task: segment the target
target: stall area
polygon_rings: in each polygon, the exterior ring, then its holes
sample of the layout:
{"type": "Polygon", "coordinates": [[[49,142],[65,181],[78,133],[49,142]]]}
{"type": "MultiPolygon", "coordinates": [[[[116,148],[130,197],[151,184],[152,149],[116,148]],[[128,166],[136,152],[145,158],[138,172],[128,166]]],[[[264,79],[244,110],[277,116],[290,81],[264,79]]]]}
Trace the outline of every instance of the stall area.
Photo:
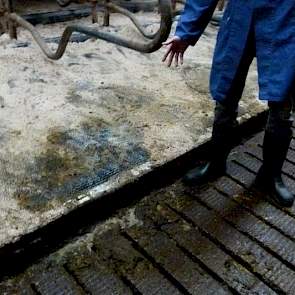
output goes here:
{"type": "MultiPolygon", "coordinates": [[[[84,42],[70,42],[62,58],[55,61],[45,57],[27,29],[18,28],[18,40],[11,40],[8,34],[0,35],[0,224],[0,247],[16,241],[21,237],[98,198],[130,182],[208,141],[210,134],[214,106],[208,90],[210,67],[218,27],[210,24],[200,42],[189,49],[184,66],[168,68],[161,61],[165,48],[160,49],[152,53],[143,53],[101,40],[91,38],[84,42]]],[[[92,25],[92,16],[67,22],[35,26],[42,36],[50,41],[46,43],[50,50],[56,50],[57,45],[54,38],[59,37],[68,25],[86,25],[105,33],[113,33],[118,36],[144,42],[144,37],[126,16],[117,13],[111,14],[110,26],[103,26],[104,13],[97,12],[98,22],[92,25]]],[[[254,64],[249,76],[245,93],[240,105],[239,121],[244,121],[260,113],[265,109],[265,105],[256,99],[257,91],[256,70],[254,64]]],[[[137,12],[136,17],[147,33],[154,34],[160,27],[160,14],[156,10],[151,12],[137,12]]],[[[35,1],[23,1],[24,5],[17,6],[16,10],[23,14],[34,11],[42,11],[44,3],[39,7],[35,1]]],[[[46,1],[46,10],[56,6],[55,1],[46,1]]],[[[170,31],[173,35],[176,22],[170,31]]]]}

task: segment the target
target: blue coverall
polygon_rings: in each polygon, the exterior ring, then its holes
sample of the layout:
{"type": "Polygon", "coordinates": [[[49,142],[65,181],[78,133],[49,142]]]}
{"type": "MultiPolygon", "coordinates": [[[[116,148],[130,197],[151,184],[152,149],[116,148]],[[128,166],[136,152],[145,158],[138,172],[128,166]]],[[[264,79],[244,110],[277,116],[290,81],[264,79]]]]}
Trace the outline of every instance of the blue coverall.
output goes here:
{"type": "MultiPolygon", "coordinates": [[[[239,68],[245,57],[251,63],[253,56],[249,56],[255,54],[257,58],[259,81],[259,95],[260,99],[271,101],[282,101],[289,97],[291,92],[294,91],[295,77],[295,0],[229,0],[223,19],[218,36],[212,67],[210,87],[213,98],[218,101],[222,101],[227,95],[231,87],[239,68]],[[247,45],[250,35],[253,34],[252,39],[255,49],[250,52],[245,51],[250,48],[247,45]]],[[[188,40],[193,45],[197,42],[210,20],[218,1],[219,0],[187,0],[187,1],[175,34],[184,40],[188,40]]]]}

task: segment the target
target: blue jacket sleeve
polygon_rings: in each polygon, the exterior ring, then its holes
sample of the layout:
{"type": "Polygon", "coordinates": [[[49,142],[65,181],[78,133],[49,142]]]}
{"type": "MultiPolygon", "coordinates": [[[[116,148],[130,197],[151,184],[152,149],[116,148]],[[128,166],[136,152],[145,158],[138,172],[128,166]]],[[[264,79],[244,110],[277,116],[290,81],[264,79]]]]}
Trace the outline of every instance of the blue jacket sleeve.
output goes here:
{"type": "Polygon", "coordinates": [[[218,0],[187,0],[179,22],[176,29],[175,35],[179,37],[183,40],[188,41],[191,45],[195,45],[198,40],[207,26],[210,20],[217,5],[218,0]]]}

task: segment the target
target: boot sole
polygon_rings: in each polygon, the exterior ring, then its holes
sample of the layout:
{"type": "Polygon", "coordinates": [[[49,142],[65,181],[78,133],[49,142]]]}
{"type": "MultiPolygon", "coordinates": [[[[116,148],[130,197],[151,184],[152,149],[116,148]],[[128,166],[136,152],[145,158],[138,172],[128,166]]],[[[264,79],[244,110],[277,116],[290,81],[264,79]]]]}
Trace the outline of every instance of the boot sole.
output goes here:
{"type": "Polygon", "coordinates": [[[274,203],[278,206],[284,208],[290,208],[293,206],[294,202],[294,199],[292,202],[288,203],[284,203],[279,200],[274,193],[270,192],[267,188],[256,183],[255,182],[251,188],[251,190],[254,194],[258,194],[261,195],[262,193],[263,198],[270,202],[270,203],[274,203]]]}
{"type": "Polygon", "coordinates": [[[184,185],[191,187],[198,186],[202,186],[214,181],[221,177],[226,175],[226,172],[225,172],[218,174],[209,176],[202,180],[197,180],[186,178],[186,176],[184,176],[181,180],[184,185]]]}
{"type": "Polygon", "coordinates": [[[275,204],[281,207],[287,208],[291,208],[293,206],[294,202],[294,200],[289,202],[284,203],[279,200],[274,193],[268,192],[267,194],[268,198],[272,200],[275,204]]]}

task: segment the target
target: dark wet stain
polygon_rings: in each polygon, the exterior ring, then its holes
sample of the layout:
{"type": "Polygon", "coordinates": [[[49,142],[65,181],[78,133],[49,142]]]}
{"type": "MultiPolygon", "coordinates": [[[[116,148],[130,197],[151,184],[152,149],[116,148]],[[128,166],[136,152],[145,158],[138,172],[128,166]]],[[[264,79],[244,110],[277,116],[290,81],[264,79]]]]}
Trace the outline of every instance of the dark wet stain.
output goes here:
{"type": "Polygon", "coordinates": [[[99,97],[99,99],[95,102],[99,105],[114,109],[119,111],[122,110],[140,109],[141,107],[149,105],[154,101],[154,94],[141,88],[138,88],[130,86],[126,87],[127,86],[105,85],[100,86],[97,90],[99,97]]]}
{"type": "Polygon", "coordinates": [[[13,79],[9,79],[11,80],[7,80],[9,81],[7,82],[9,87],[11,88],[15,88],[16,87],[16,83],[13,79]]]}
{"type": "Polygon", "coordinates": [[[106,60],[104,57],[96,53],[87,53],[83,54],[84,57],[88,59],[93,59],[104,60],[102,61],[106,60]]]}
{"type": "Polygon", "coordinates": [[[98,119],[93,118],[81,123],[80,127],[76,129],[62,130],[52,129],[47,137],[47,142],[43,152],[36,157],[26,165],[26,174],[21,177],[15,196],[21,206],[29,210],[40,211],[48,210],[52,205],[52,201],[56,201],[63,202],[86,190],[98,185],[106,181],[112,176],[149,160],[149,153],[141,146],[142,142],[142,134],[131,129],[128,125],[124,126],[112,127],[105,122],[98,119]]]}
{"type": "Polygon", "coordinates": [[[130,86],[126,87],[121,85],[105,85],[103,81],[100,83],[99,88],[91,83],[83,81],[85,82],[77,83],[68,93],[66,97],[67,101],[77,107],[81,107],[81,104],[85,104],[89,106],[102,107],[112,113],[115,113],[117,117],[121,114],[125,114],[123,115],[126,116],[126,112],[135,111],[143,107],[150,105],[155,99],[154,94],[145,89],[130,86]],[[94,98],[89,98],[89,94],[94,98]]]}
{"type": "Polygon", "coordinates": [[[0,97],[0,107],[3,108],[5,107],[5,100],[1,95],[0,97]]]}
{"type": "Polygon", "coordinates": [[[29,83],[40,83],[47,84],[47,81],[43,80],[45,79],[39,78],[30,78],[29,81],[29,83]]]}
{"type": "Polygon", "coordinates": [[[73,91],[72,91],[70,92],[69,92],[65,98],[66,98],[66,100],[72,104],[77,105],[81,104],[83,101],[83,97],[79,94],[78,94],[73,91]]]}
{"type": "Polygon", "coordinates": [[[194,92],[196,92],[202,94],[206,96],[209,96],[209,81],[210,69],[210,65],[202,64],[194,64],[187,66],[183,67],[181,73],[187,86],[194,92]]]}
{"type": "Polygon", "coordinates": [[[80,63],[74,62],[68,64],[69,67],[76,66],[80,66],[80,63]]]}
{"type": "Polygon", "coordinates": [[[122,54],[123,56],[127,58],[127,57],[124,51],[118,46],[114,47],[118,50],[118,52],[122,54]]]}

